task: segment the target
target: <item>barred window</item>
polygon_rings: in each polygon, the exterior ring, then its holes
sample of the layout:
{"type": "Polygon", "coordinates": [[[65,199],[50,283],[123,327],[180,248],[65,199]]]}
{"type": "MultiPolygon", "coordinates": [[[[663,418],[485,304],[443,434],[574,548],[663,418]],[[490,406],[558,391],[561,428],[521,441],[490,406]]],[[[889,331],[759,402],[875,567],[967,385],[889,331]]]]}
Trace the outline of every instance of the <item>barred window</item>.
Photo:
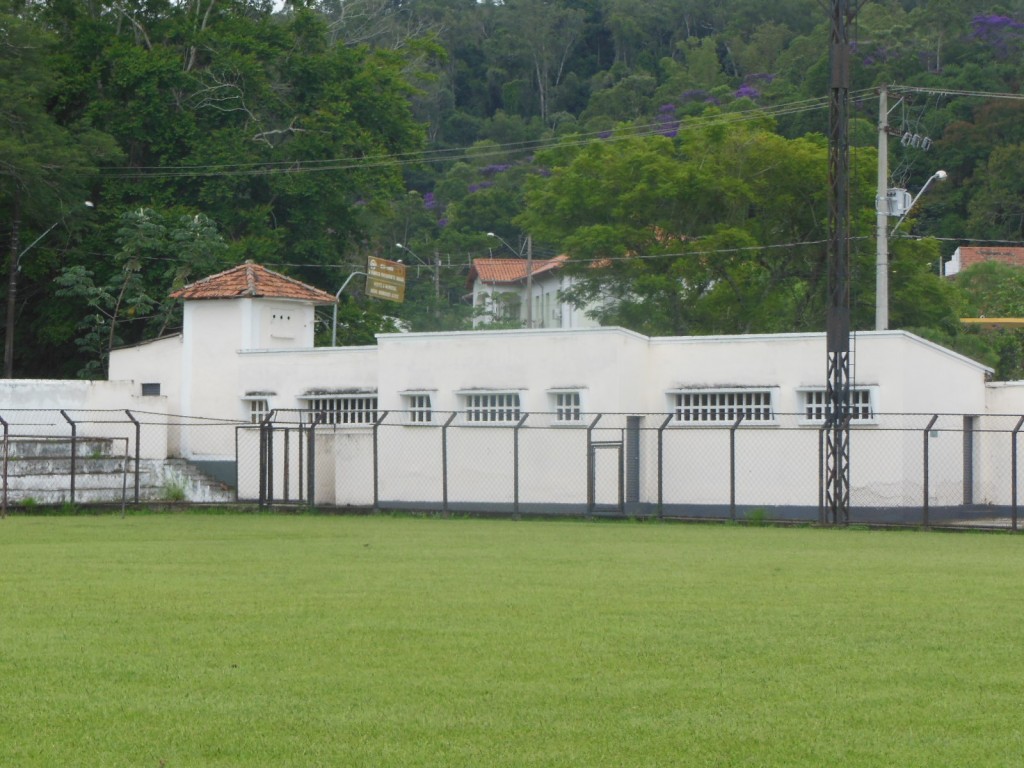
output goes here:
{"type": "Polygon", "coordinates": [[[261,424],[270,412],[268,400],[264,399],[249,399],[250,420],[252,424],[261,424]]]}
{"type": "Polygon", "coordinates": [[[327,424],[372,424],[376,421],[378,399],[376,395],[359,395],[357,396],[343,396],[324,398],[312,398],[308,400],[309,420],[327,424]]]}
{"type": "Polygon", "coordinates": [[[688,423],[699,422],[714,422],[733,423],[742,415],[745,421],[765,422],[774,420],[771,390],[714,390],[710,391],[677,392],[674,397],[674,421],[688,423]]]}
{"type": "Polygon", "coordinates": [[[430,394],[426,393],[406,394],[407,406],[410,421],[414,423],[428,423],[432,422],[432,407],[430,394]]]}
{"type": "Polygon", "coordinates": [[[509,393],[495,392],[493,393],[474,393],[465,395],[466,411],[466,418],[469,422],[492,423],[514,422],[520,419],[520,397],[518,393],[509,393]]]}
{"type": "Polygon", "coordinates": [[[555,411],[555,422],[576,422],[580,421],[582,417],[581,400],[580,392],[576,391],[567,391],[565,392],[556,392],[552,393],[554,399],[555,411]]]}
{"type": "MultiPolygon", "coordinates": [[[[827,395],[827,391],[822,389],[803,391],[803,413],[806,420],[811,421],[824,422],[830,411],[827,395]]],[[[870,388],[856,388],[849,391],[849,413],[851,420],[869,420],[874,418],[870,388]]]]}

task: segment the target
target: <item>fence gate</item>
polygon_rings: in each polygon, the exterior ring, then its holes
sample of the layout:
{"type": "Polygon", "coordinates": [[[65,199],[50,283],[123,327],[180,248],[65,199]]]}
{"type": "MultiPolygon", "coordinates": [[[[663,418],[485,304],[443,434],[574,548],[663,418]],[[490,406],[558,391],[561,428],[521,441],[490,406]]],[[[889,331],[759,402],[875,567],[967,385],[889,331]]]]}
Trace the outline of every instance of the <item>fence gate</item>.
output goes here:
{"type": "Polygon", "coordinates": [[[289,422],[285,423],[275,422],[273,411],[259,426],[259,504],[315,504],[315,433],[316,423],[289,422]]]}

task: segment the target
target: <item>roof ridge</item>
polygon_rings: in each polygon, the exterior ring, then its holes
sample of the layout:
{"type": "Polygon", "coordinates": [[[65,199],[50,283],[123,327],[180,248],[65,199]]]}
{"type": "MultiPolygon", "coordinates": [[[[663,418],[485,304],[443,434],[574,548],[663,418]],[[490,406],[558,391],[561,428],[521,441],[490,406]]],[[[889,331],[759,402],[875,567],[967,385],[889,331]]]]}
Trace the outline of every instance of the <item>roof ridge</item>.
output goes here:
{"type": "Polygon", "coordinates": [[[332,294],[295,279],[268,269],[247,259],[244,263],[191,283],[172,293],[171,297],[187,300],[204,299],[220,299],[250,297],[260,297],[286,299],[329,305],[337,300],[332,294]]]}

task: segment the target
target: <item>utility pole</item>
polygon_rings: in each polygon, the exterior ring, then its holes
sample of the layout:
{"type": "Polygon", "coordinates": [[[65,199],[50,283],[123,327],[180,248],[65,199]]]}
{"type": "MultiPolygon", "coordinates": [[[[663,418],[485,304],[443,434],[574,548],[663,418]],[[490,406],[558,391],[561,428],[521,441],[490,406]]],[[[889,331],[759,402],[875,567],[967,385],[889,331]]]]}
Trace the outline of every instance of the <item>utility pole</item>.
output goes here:
{"type": "Polygon", "coordinates": [[[845,524],[849,522],[850,483],[849,450],[850,343],[849,174],[849,93],[850,75],[849,26],[857,12],[850,7],[851,0],[831,0],[829,147],[829,167],[830,195],[828,266],[829,305],[827,319],[827,397],[829,409],[825,426],[825,457],[824,510],[831,524],[845,524]]]}

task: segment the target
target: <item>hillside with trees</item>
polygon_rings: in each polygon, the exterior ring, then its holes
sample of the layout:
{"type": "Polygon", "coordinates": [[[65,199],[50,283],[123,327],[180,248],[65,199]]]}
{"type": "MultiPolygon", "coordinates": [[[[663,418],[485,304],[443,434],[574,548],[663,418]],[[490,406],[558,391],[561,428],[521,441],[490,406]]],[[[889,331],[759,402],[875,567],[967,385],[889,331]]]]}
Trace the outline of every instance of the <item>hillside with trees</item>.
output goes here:
{"type": "MultiPolygon", "coordinates": [[[[511,255],[531,236],[536,258],[568,254],[575,302],[608,295],[601,320],[652,334],[704,334],[823,330],[827,228],[828,14],[816,0],[507,0],[305,0],[276,4],[267,0],[0,0],[0,244],[6,256],[5,349],[13,376],[103,376],[108,349],[176,330],[181,309],[166,297],[183,283],[251,259],[332,292],[372,254],[408,263],[407,303],[396,306],[365,297],[358,279],[341,296],[339,342],[368,344],[379,329],[466,329],[474,311],[463,301],[468,264],[474,257],[511,255]]],[[[873,329],[878,86],[890,85],[890,185],[915,192],[941,167],[949,179],[928,189],[892,241],[890,327],[907,328],[996,366],[1000,377],[1024,376],[1020,342],[1014,337],[964,331],[957,318],[990,304],[991,275],[948,282],[938,267],[959,245],[1024,244],[1024,103],[1018,97],[1024,73],[1024,2],[981,6],[963,0],[892,0],[862,5],[852,33],[852,296],[854,329],[873,329]]],[[[1024,315],[1024,290],[1003,278],[999,310],[1024,315]]]]}

